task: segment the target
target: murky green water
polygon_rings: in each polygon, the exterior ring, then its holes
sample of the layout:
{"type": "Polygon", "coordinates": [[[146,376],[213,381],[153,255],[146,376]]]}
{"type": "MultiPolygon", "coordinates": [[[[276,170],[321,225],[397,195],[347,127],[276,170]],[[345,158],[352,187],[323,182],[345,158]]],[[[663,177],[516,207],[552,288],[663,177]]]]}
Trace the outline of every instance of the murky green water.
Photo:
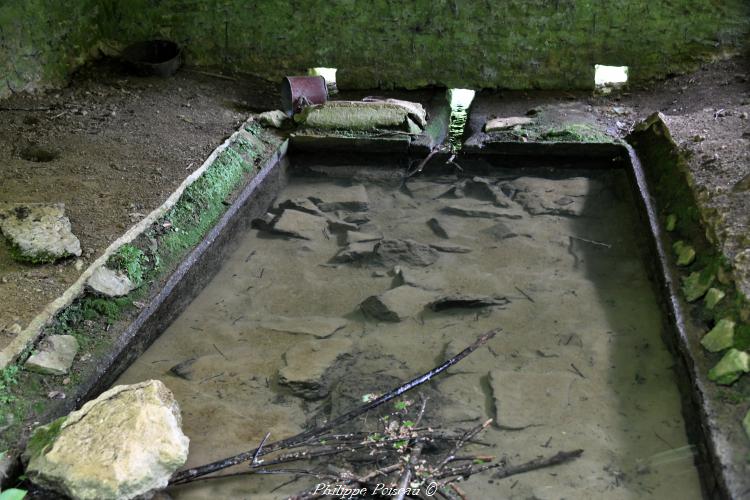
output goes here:
{"type": "MultiPolygon", "coordinates": [[[[363,314],[359,304],[394,287],[393,262],[331,263],[345,245],[344,236],[308,220],[302,227],[309,239],[287,238],[257,230],[238,235],[240,248],[227,258],[222,270],[183,314],[117,382],[127,384],[158,377],[174,392],[183,412],[183,429],[191,439],[189,465],[193,466],[254,448],[269,430],[273,441],[298,433],[307,423],[334,416],[357,404],[365,393],[378,392],[431,368],[487,331],[501,326],[503,332],[429,387],[436,400],[428,416],[448,428],[467,427],[479,419],[495,418],[497,423],[481,436],[488,446],[472,445],[466,451],[490,455],[516,463],[566,450],[584,448],[584,455],[572,463],[500,480],[477,476],[461,486],[469,498],[548,499],[628,499],[701,498],[700,485],[685,432],[671,359],[660,337],[662,320],[639,250],[636,221],[625,179],[616,172],[561,179],[509,178],[473,183],[440,197],[456,185],[456,178],[419,178],[400,190],[397,182],[365,183],[370,209],[358,212],[342,210],[327,215],[362,221],[358,231],[377,237],[411,240],[443,248],[429,253],[434,262],[426,266],[398,262],[408,281],[421,289],[410,294],[416,305],[395,322],[385,321],[363,314]],[[438,311],[422,307],[432,297],[448,294],[483,295],[510,299],[506,306],[438,311]],[[309,378],[320,363],[330,367],[320,386],[295,387],[297,394],[328,393],[321,400],[300,398],[279,376],[309,378]],[[283,330],[326,329],[328,324],[310,317],[344,320],[343,326],[326,338],[283,330]],[[190,359],[179,371],[184,379],[170,372],[171,367],[190,359]],[[447,246],[469,248],[468,253],[445,252],[447,246]],[[450,238],[436,235],[433,217],[450,238]]],[[[291,477],[254,476],[199,483],[170,491],[175,498],[283,498],[315,482],[305,478],[272,491],[291,477]]],[[[337,196],[334,180],[294,179],[278,200],[313,197],[324,202],[337,196]]]]}

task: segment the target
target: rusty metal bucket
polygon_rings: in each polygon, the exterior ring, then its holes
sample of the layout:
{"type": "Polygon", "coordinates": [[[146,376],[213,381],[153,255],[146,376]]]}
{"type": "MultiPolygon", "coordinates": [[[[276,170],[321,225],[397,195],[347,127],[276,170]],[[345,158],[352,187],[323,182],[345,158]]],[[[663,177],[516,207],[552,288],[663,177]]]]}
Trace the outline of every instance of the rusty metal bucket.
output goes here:
{"type": "Polygon", "coordinates": [[[282,99],[282,110],[290,116],[300,112],[306,105],[315,104],[322,104],[326,102],[328,98],[328,92],[326,82],[324,76],[288,76],[283,79],[281,91],[282,99]]]}

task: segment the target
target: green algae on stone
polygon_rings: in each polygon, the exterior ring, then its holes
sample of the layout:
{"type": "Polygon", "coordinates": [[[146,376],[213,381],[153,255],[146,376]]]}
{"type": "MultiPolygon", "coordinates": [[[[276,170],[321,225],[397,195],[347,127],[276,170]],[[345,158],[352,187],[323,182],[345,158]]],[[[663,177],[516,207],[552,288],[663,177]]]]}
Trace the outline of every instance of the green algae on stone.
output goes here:
{"type": "Polygon", "coordinates": [[[734,338],[735,322],[728,318],[724,318],[717,323],[701,340],[701,345],[707,350],[711,352],[718,352],[729,348],[734,345],[734,338]]]}
{"type": "Polygon", "coordinates": [[[695,259],[696,254],[694,248],[690,245],[681,240],[674,243],[673,248],[674,252],[677,257],[677,262],[675,263],[679,266],[687,266],[691,264],[695,259]]]}
{"type": "Polygon", "coordinates": [[[682,279],[682,290],[686,300],[691,303],[704,296],[710,287],[714,280],[714,273],[707,269],[702,270],[704,271],[697,271],[682,279]]]}
{"type": "Polygon", "coordinates": [[[384,129],[399,129],[408,130],[407,118],[410,112],[404,107],[397,104],[382,102],[334,101],[321,105],[308,106],[300,113],[294,116],[295,121],[312,128],[340,130],[373,131],[384,129]]]}
{"type": "Polygon", "coordinates": [[[27,460],[45,453],[49,447],[53,445],[55,440],[59,434],[63,424],[67,417],[63,416],[45,425],[40,426],[36,428],[29,439],[23,456],[27,460]]]}
{"type": "Polygon", "coordinates": [[[709,371],[708,376],[710,380],[722,385],[730,385],[740,378],[741,375],[750,371],[750,354],[733,348],[728,351],[716,365],[709,371]]]}
{"type": "Polygon", "coordinates": [[[666,218],[666,222],[665,227],[666,231],[671,232],[675,230],[677,221],[677,216],[674,214],[669,214],[666,218]]]}
{"type": "Polygon", "coordinates": [[[708,310],[713,310],[716,305],[725,297],[725,292],[718,288],[711,287],[707,292],[705,296],[705,304],[708,310]]]}
{"type": "Polygon", "coordinates": [[[750,410],[748,410],[748,411],[743,419],[742,424],[745,432],[749,439],[750,437],[750,410]]]}

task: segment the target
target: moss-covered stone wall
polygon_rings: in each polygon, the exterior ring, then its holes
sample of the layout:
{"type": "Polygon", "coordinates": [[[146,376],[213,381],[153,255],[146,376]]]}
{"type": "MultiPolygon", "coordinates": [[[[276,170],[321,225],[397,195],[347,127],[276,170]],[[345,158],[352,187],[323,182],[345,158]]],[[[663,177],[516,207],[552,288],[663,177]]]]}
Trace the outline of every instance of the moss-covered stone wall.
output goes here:
{"type": "Polygon", "coordinates": [[[750,23],[750,2],[746,0],[415,0],[269,0],[250,2],[243,0],[110,0],[107,23],[103,31],[116,41],[127,42],[157,35],[167,36],[186,46],[189,62],[262,74],[275,79],[314,66],[338,67],[341,87],[375,88],[396,86],[417,87],[433,84],[449,86],[528,88],[592,88],[594,64],[629,65],[632,79],[643,80],[689,69],[697,62],[748,43],[750,23]]]}
{"type": "Polygon", "coordinates": [[[641,81],[691,69],[700,61],[747,48],[750,29],[750,3],[746,0],[457,0],[269,0],[250,2],[243,0],[88,0],[59,2],[52,0],[7,0],[0,10],[1,31],[0,67],[9,71],[6,81],[16,88],[32,88],[40,83],[55,83],[93,47],[95,31],[100,32],[100,39],[115,47],[155,36],[172,39],[184,45],[188,64],[259,74],[273,79],[314,66],[339,67],[339,86],[352,88],[444,86],[523,88],[592,88],[594,64],[629,65],[631,80],[641,81]]]}
{"type": "Polygon", "coordinates": [[[94,49],[101,36],[98,30],[97,20],[99,12],[98,0],[0,0],[0,97],[23,91],[31,91],[41,88],[63,84],[72,70],[92,57],[94,49]]]}

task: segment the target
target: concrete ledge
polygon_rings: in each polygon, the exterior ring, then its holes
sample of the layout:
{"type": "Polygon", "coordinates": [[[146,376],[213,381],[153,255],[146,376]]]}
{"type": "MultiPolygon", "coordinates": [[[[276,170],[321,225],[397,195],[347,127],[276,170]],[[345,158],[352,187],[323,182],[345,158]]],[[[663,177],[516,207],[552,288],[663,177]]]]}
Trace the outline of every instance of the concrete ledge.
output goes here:
{"type": "Polygon", "coordinates": [[[665,120],[654,114],[647,121],[637,127],[628,139],[634,146],[643,164],[640,183],[645,186],[648,178],[651,202],[652,230],[656,236],[657,254],[661,268],[662,284],[676,337],[678,351],[685,363],[693,397],[692,405],[698,409],[701,427],[714,483],[708,485],[708,498],[743,498],[750,489],[750,439],[743,430],[742,420],[750,406],[750,380],[746,375],[731,386],[720,386],[708,379],[709,370],[721,359],[723,353],[712,353],[703,348],[699,340],[722,318],[732,318],[739,324],[747,324],[748,299],[743,290],[742,275],[724,253],[721,224],[722,218],[706,217],[706,209],[686,166],[686,160],[672,139],[665,120]],[[726,295],[720,308],[708,309],[700,298],[689,304],[680,286],[689,273],[706,269],[716,273],[715,283],[726,295]],[[677,241],[685,241],[696,248],[699,258],[688,267],[677,267],[672,245],[677,241]],[[679,221],[671,232],[662,230],[671,214],[679,221]]]}

